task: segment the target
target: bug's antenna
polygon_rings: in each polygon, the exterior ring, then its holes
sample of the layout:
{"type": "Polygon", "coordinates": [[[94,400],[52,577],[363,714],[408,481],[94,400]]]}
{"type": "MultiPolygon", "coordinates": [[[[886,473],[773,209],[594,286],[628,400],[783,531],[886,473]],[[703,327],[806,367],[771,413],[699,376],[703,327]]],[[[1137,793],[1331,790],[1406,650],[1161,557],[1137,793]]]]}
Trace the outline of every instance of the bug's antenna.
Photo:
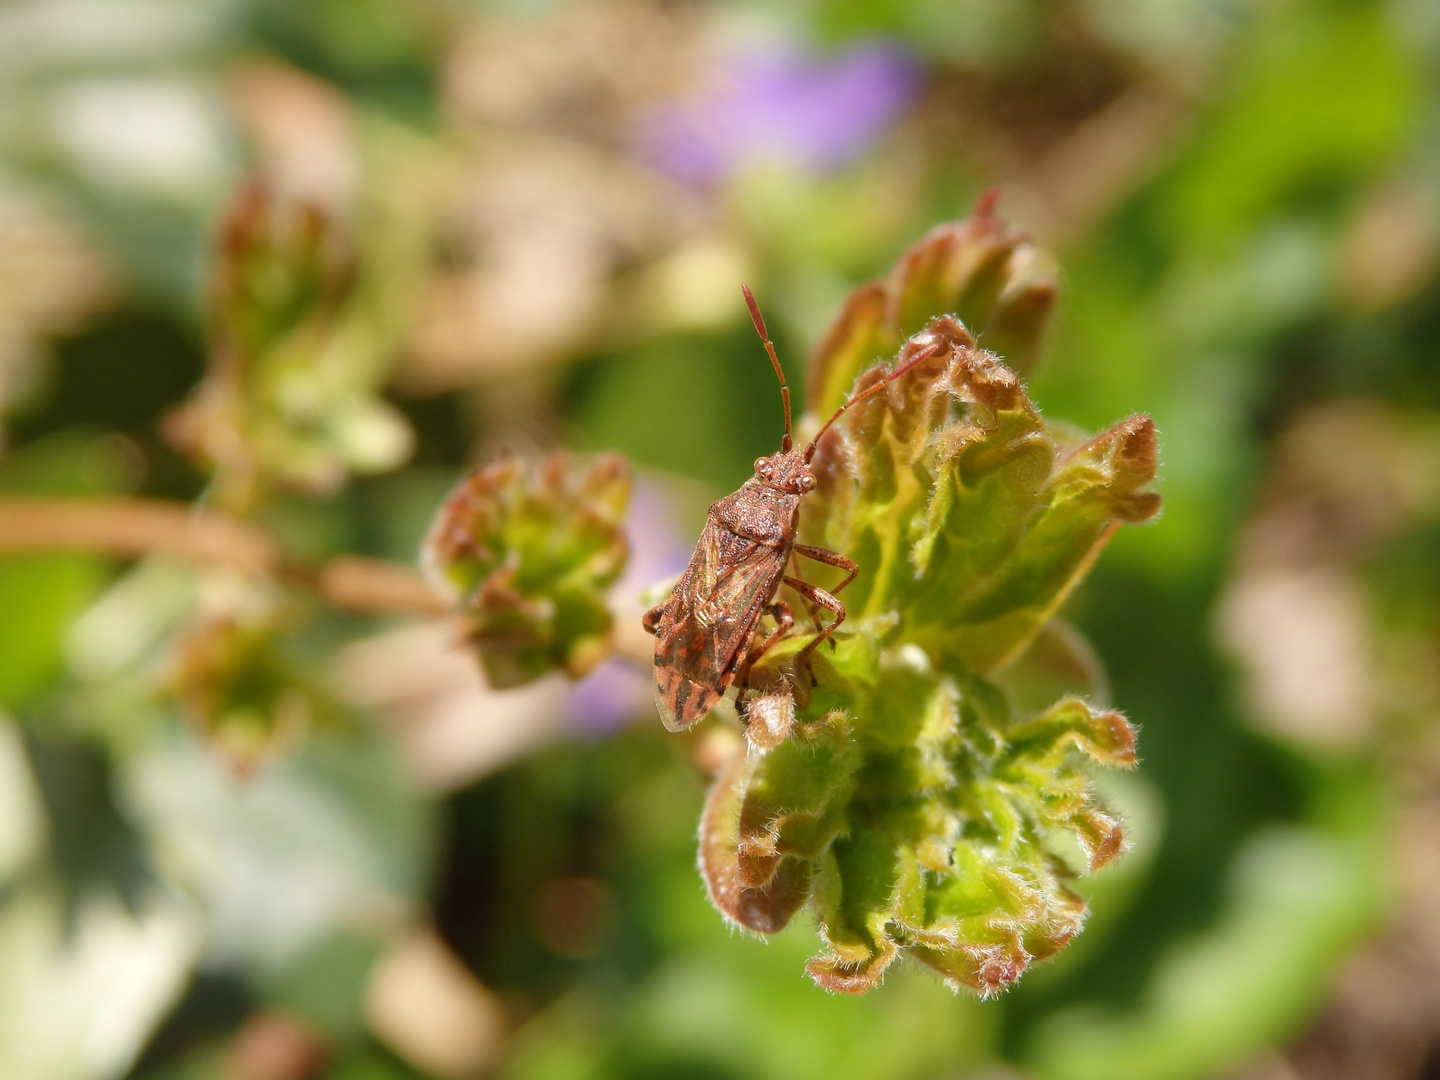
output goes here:
{"type": "Polygon", "coordinates": [[[754,297],[747,285],[742,284],[742,290],[756,330],[763,342],[780,384],[784,415],[785,428],[782,443],[782,452],[789,452],[792,447],[790,395],[787,382],[754,297]]]}
{"type": "Polygon", "coordinates": [[[852,406],[900,377],[923,361],[935,355],[942,348],[942,344],[937,342],[925,348],[883,378],[844,402],[826,422],[807,446],[804,459],[807,463],[811,460],[820,440],[833,423],[852,406]]]}

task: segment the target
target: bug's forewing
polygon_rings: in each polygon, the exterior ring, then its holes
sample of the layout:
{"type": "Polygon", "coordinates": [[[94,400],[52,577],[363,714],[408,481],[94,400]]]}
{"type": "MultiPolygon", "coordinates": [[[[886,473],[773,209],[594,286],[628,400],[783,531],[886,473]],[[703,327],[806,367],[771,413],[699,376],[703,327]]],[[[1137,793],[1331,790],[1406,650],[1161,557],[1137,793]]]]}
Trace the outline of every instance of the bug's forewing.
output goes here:
{"type": "Polygon", "coordinates": [[[677,585],[658,628],[655,652],[655,701],[664,725],[670,731],[682,731],[706,716],[731,683],[753,635],[760,616],[777,589],[789,551],[764,545],[741,537],[712,521],[707,524],[686,571],[677,585]]]}

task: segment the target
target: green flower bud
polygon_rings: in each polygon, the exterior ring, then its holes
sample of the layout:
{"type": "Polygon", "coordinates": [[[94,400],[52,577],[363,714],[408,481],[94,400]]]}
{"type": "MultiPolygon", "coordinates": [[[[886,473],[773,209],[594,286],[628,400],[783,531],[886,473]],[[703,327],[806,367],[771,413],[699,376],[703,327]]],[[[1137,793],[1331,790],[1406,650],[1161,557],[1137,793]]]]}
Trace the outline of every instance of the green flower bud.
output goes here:
{"type": "Polygon", "coordinates": [[[262,604],[248,611],[202,617],[176,638],[171,690],[184,715],[240,776],[248,776],[294,741],[334,705],[303,676],[303,666],[284,654],[282,618],[273,606],[262,604]]]}
{"type": "Polygon", "coordinates": [[[332,314],[354,284],[355,261],[330,216],[314,203],[282,200],[257,180],[241,187],[220,226],[212,288],[212,307],[216,337],[223,348],[250,359],[261,357],[305,322],[332,314]]]}
{"type": "MultiPolygon", "coordinates": [[[[382,290],[405,296],[413,269],[404,260],[352,248],[334,216],[314,203],[280,197],[257,181],[241,189],[219,227],[211,293],[212,337],[208,372],[189,403],[169,419],[168,435],[216,477],[216,503],[245,513],[274,485],[311,492],[336,490],[351,472],[378,472],[398,465],[410,451],[412,435],[402,415],[379,396],[403,327],[390,308],[375,299],[382,290]]],[[[369,229],[383,238],[385,227],[369,229]]]]}
{"type": "Polygon", "coordinates": [[[802,506],[799,541],[845,553],[861,568],[842,598],[849,614],[833,641],[801,665],[797,656],[814,634],[792,632],[755,663],[741,710],[748,718],[749,752],[724,770],[710,796],[701,826],[701,866],[714,904],[728,919],[758,932],[777,932],[808,902],[817,913],[824,949],[807,966],[812,979],[831,991],[864,992],[903,954],[932,967],[949,982],[988,996],[1007,988],[1035,961],[1053,955],[1082,929],[1086,906],[1070,882],[1116,858],[1125,848],[1123,825],[1093,791],[1086,767],[1135,765],[1134,732],[1124,717],[1073,693],[1044,697],[1066,682],[1083,689],[1094,666],[1076,637],[1053,619],[1117,525],[1154,516],[1155,432],[1148,417],[1131,417],[1076,449],[1050,431],[1015,373],[977,343],[965,324],[936,310],[968,309],[991,323],[1027,309],[1027,341],[1039,339],[1035,284],[1013,271],[1020,240],[984,210],[975,220],[935,231],[903,259],[887,285],[858,289],[811,367],[812,396],[822,414],[893,369],[868,360],[895,339],[897,365],[931,348],[935,354],[845,413],[819,443],[812,465],[819,486],[802,506]]]}
{"type": "Polygon", "coordinates": [[[517,686],[558,668],[577,678],[592,669],[611,652],[612,620],[605,592],[622,571],[629,552],[621,525],[631,489],[628,464],[618,455],[602,455],[586,468],[559,452],[538,463],[508,457],[477,470],[458,485],[441,508],[426,540],[422,559],[431,578],[454,597],[469,619],[470,635],[491,684],[499,688],[517,686]]]}

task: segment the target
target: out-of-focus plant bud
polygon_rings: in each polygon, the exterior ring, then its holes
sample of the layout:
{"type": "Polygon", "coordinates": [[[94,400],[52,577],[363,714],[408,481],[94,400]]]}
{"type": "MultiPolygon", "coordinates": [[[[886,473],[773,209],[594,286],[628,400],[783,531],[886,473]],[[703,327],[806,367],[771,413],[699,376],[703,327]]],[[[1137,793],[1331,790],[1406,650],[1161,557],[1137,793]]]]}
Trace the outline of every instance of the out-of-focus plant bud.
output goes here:
{"type": "Polygon", "coordinates": [[[302,667],[284,654],[281,622],[273,610],[205,616],[177,638],[171,688],[184,714],[227,761],[237,774],[245,777],[286,748],[330,707],[321,693],[304,679],[302,667]]]}
{"type": "MultiPolygon", "coordinates": [[[[861,993],[877,984],[893,959],[906,954],[984,996],[1004,990],[1034,961],[1053,955],[1082,929],[1086,905],[1069,884],[1076,874],[1103,867],[1125,849],[1123,827],[1088,783],[1087,765],[1134,766],[1134,732],[1122,715],[1069,692],[1045,698],[1067,683],[1081,689],[1098,681],[1090,656],[1074,633],[1050,621],[1118,524],[1145,520],[1157,513],[1155,432],[1148,417],[1131,417],[1076,449],[1057,441],[1013,374],[953,317],[941,315],[902,344],[896,364],[938,345],[935,354],[846,413],[819,444],[812,466],[819,484],[801,514],[800,541],[844,553],[860,564],[859,576],[843,596],[849,615],[833,641],[799,671],[795,656],[813,636],[793,633],[769,650],[753,669],[750,752],[727,768],[710,795],[701,831],[701,863],[714,904],[731,920],[757,931],[776,932],[808,901],[816,908],[825,949],[807,968],[819,986],[861,993]]],[[[975,231],[1012,235],[986,215],[985,220],[934,233],[903,259],[885,310],[914,313],[987,295],[990,313],[1005,294],[1000,257],[960,256],[949,239],[975,231]]],[[[864,355],[821,351],[818,382],[828,387],[833,364],[865,363],[864,355]]],[[[890,368],[881,365],[860,375],[855,389],[872,385],[890,368]]]]}
{"type": "Polygon", "coordinates": [[[558,668],[577,678],[590,671],[611,652],[612,621],[606,593],[623,569],[629,552],[622,524],[631,486],[628,463],[618,455],[602,455],[586,467],[560,452],[537,462],[508,457],[481,468],[460,483],[441,507],[424,546],[423,561],[431,579],[453,596],[469,618],[471,636],[491,685],[500,688],[517,686],[558,668]]]}
{"type": "Polygon", "coordinates": [[[907,338],[920,332],[936,315],[953,314],[991,351],[1004,357],[1011,370],[1025,375],[1034,365],[1056,293],[1056,276],[1050,260],[1025,234],[993,213],[999,192],[993,189],[982,196],[970,218],[938,226],[906,252],[884,281],[870,283],[853,291],[811,356],[807,384],[809,408],[821,418],[838,407],[850,392],[857,376],[878,360],[893,356],[907,338]]]}
{"type": "Polygon", "coordinates": [[[364,259],[350,246],[333,215],[312,202],[282,197],[256,180],[241,189],[219,228],[212,293],[212,349],[208,374],[189,404],[170,419],[169,435],[216,476],[216,501],[232,510],[245,510],[273,484],[308,491],[334,490],[350,472],[378,472],[399,464],[409,452],[412,434],[400,414],[377,395],[400,335],[386,304],[376,302],[377,279],[405,269],[376,266],[377,258],[364,259]]]}
{"type": "Polygon", "coordinates": [[[331,317],[353,283],[355,268],[353,255],[329,214],[311,202],[282,200],[257,180],[251,180],[238,193],[219,227],[211,302],[217,346],[224,352],[250,358],[260,357],[307,321],[331,317]]]}

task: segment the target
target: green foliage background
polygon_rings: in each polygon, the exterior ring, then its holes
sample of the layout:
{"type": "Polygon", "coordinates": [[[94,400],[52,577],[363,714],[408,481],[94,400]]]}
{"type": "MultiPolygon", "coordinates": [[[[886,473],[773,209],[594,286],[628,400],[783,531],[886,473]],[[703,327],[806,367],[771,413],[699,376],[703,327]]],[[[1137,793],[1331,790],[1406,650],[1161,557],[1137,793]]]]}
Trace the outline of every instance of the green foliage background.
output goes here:
{"type": "MultiPolygon", "coordinates": [[[[552,45],[581,4],[216,0],[114,5],[131,30],[97,42],[67,5],[34,0],[0,9],[0,196],[66,227],[41,245],[103,261],[103,288],[57,272],[56,300],[0,302],[1,494],[201,497],[207,478],[160,431],[206,370],[206,267],[213,224],[245,171],[267,161],[234,105],[233,72],[264,60],[324,82],[348,108],[360,171],[352,339],[328,356],[343,398],[383,392],[415,436],[407,464],[318,491],[274,495],[260,516],[296,558],[356,553],[412,563],[433,510],[467,465],[514,446],[624,452],[669,500],[648,524],[688,546],[706,502],[736,487],[779,441],[774,382],[738,304],[693,317],[666,309],[656,267],[696,236],[724,249],[761,298],[798,398],[807,352],[850,287],[879,273],[936,221],[964,216],[982,189],[999,182],[1006,214],[1054,251],[1061,282],[1056,319],[1026,388],[1048,419],[1092,434],[1128,413],[1150,413],[1160,434],[1162,517],[1118,534],[1065,612],[1104,660],[1111,703],[1138,724],[1141,770],[1106,782],[1106,798],[1128,817],[1135,850],[1086,885],[1093,916],[1083,936],[995,1002],[956,996],[916,966],[898,966],[864,999],[825,996],[802,976],[814,928],[797,924],[765,943],[729,932],[708,904],[694,864],[705,746],[665,736],[648,712],[611,734],[556,721],[508,758],[452,787],[417,783],[378,709],[317,706],[302,737],[270,747],[246,783],[155,688],[164,647],[202,591],[187,568],[45,552],[0,561],[0,1075],[26,1080],[245,1076],[244,1040],[258,1017],[289,1017],[321,1051],[313,1075],[362,1080],[440,1075],[367,1021],[365,988],[381,955],[412,927],[433,925],[504,1017],[485,1066],[508,1080],[635,1077],[890,1078],[1021,1075],[1039,1080],[1169,1080],[1225,1076],[1272,1052],[1307,1077],[1306,1039],[1344,1013],[1342,966],[1371,941],[1409,942],[1440,897],[1414,893],[1397,867],[1436,856],[1399,827],[1432,807],[1440,710],[1440,449],[1440,15],[1422,0],[882,2],[878,0],[697,5],[701,22],[762,27],[823,54],[883,34],[914,56],[923,82],[912,107],[844,168],[817,172],[752,161],[701,193],[705,228],[616,258],[585,330],[443,383],[412,377],[404,327],[426,266],[448,264],[447,217],[426,200],[560,141],[623,161],[632,151],[604,100],[461,122],[446,75],[461,28],[517,26],[552,45]],[[1356,602],[1370,697],[1343,738],[1266,714],[1264,652],[1242,648],[1227,607],[1261,571],[1338,576],[1356,602]],[[212,156],[188,171],[127,172],[77,150],[62,117],[77,87],[182,86],[211,124],[212,156]],[[98,918],[157,917],[170,987],[107,1053],[76,1050],[101,1007],[64,981],[37,982],[98,918]],[[1264,524],[1313,520],[1304,550],[1266,548],[1264,524]],[[583,910],[546,905],[577,880],[602,900],[583,910]],[[38,1037],[31,1010],[43,1007],[60,1034],[38,1037]],[[589,911],[581,940],[555,929],[589,911]]],[[[320,684],[340,643],[390,626],[383,618],[307,612],[282,662],[320,684]]],[[[16,229],[0,233],[8,296],[29,297],[44,269],[16,229]]],[[[1417,1041],[1413,1071],[1440,1047],[1440,1015],[1423,996],[1402,1019],[1417,1041]]],[[[1432,977],[1440,962],[1417,937],[1409,962],[1432,977]]],[[[595,178],[555,167],[573,191],[595,178]]]]}

